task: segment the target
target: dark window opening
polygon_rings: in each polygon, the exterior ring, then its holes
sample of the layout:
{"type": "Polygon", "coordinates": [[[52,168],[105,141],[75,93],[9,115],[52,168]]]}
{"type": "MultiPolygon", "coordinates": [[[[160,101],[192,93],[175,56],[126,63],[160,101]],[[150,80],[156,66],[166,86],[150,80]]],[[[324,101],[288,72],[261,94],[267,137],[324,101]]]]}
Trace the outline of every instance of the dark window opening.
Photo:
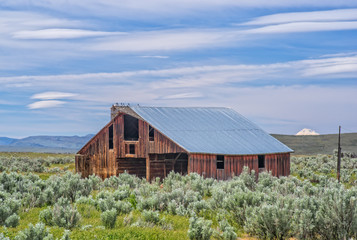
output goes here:
{"type": "Polygon", "coordinates": [[[138,128],[138,119],[133,117],[129,115],[124,115],[124,140],[135,141],[137,141],[139,137],[138,128]]]}
{"type": "Polygon", "coordinates": [[[216,159],[217,169],[224,169],[224,155],[217,155],[216,159]]]}
{"type": "Polygon", "coordinates": [[[109,128],[109,149],[113,149],[113,126],[112,124],[109,128]]]}
{"type": "Polygon", "coordinates": [[[129,144],[129,154],[135,154],[135,144],[129,144]]]}
{"type": "Polygon", "coordinates": [[[265,168],[265,156],[263,155],[258,155],[258,167],[261,168],[265,168]]]}
{"type": "Polygon", "coordinates": [[[152,128],[149,124],[149,141],[154,141],[154,128],[152,128]]]}

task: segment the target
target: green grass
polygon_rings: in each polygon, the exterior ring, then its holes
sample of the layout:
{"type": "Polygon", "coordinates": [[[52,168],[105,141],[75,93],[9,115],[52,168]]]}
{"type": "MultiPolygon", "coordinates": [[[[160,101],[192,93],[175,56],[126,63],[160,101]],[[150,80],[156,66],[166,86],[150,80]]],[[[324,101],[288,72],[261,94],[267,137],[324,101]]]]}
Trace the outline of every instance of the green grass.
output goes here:
{"type": "MultiPolygon", "coordinates": [[[[36,158],[34,159],[43,158],[43,159],[50,158],[60,158],[71,157],[74,159],[75,154],[65,154],[45,153],[25,152],[0,152],[0,157],[5,157],[10,158],[8,157],[23,158],[36,158]]],[[[48,167],[49,169],[56,168],[56,167],[61,169],[65,171],[67,170],[70,171],[75,172],[75,163],[73,162],[74,163],[58,164],[52,164],[48,167]]],[[[62,173],[55,173],[41,172],[43,173],[35,172],[31,172],[34,174],[38,175],[41,179],[46,180],[53,175],[60,174],[62,173]]]]}
{"type": "MultiPolygon", "coordinates": [[[[159,227],[148,228],[142,227],[135,227],[125,226],[123,222],[125,215],[119,215],[114,229],[105,229],[100,220],[100,212],[92,206],[84,204],[81,204],[77,206],[82,217],[80,222],[81,226],[71,230],[70,236],[72,240],[79,239],[188,239],[187,233],[189,222],[187,217],[168,215],[170,214],[161,214],[165,218],[167,222],[172,224],[174,230],[164,230],[159,227]]],[[[10,237],[12,239],[21,231],[28,227],[29,223],[35,224],[39,222],[39,213],[47,207],[41,208],[33,208],[26,212],[20,212],[20,223],[18,227],[14,228],[8,228],[0,227],[0,232],[4,232],[6,236],[10,237]]],[[[49,227],[47,226],[54,238],[61,238],[65,229],[58,227],[49,227]]],[[[133,211],[132,213],[134,222],[140,218],[140,211],[133,211]]]]}
{"type": "Polygon", "coordinates": [[[0,152],[0,157],[22,157],[35,158],[39,158],[56,157],[60,158],[63,157],[73,157],[76,155],[74,154],[63,154],[49,153],[45,153],[27,152],[0,152]]]}

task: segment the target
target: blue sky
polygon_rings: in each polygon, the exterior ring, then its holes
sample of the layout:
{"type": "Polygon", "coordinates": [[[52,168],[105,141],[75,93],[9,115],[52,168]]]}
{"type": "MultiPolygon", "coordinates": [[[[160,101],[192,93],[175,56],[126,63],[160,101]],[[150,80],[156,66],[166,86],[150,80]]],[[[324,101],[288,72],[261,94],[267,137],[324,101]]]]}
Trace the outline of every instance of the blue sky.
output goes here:
{"type": "Polygon", "coordinates": [[[0,5],[0,136],[21,137],[32,135],[83,135],[96,132],[109,121],[111,105],[117,102],[153,106],[220,106],[231,107],[262,127],[266,131],[272,133],[294,134],[303,128],[311,128],[320,133],[336,133],[340,124],[345,132],[357,132],[357,1],[305,0],[288,1],[284,0],[265,1],[215,0],[162,0],[146,1],[134,0],[126,1],[104,0],[71,1],[63,0],[1,0],[0,5]]]}

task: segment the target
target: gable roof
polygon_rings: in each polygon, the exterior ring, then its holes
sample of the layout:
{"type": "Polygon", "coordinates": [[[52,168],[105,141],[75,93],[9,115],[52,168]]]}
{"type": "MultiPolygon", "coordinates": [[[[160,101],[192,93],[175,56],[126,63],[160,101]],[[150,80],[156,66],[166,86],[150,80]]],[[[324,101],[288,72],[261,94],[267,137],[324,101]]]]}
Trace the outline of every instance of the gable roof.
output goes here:
{"type": "Polygon", "coordinates": [[[292,152],[294,151],[271,136],[256,125],[232,109],[228,108],[208,107],[150,107],[132,106],[131,109],[138,115],[156,129],[186,150],[191,153],[203,153],[218,154],[241,155],[258,154],[281,153],[292,152]]]}

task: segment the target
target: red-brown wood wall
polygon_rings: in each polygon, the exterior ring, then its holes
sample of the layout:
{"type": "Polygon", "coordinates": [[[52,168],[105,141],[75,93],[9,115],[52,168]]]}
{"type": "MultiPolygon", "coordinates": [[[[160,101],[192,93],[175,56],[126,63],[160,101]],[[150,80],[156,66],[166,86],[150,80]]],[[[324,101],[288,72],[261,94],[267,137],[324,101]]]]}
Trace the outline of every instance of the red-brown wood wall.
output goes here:
{"type": "Polygon", "coordinates": [[[196,172],[201,175],[206,177],[210,177],[220,179],[230,179],[231,177],[240,175],[243,170],[243,166],[247,166],[250,170],[254,170],[257,174],[261,171],[269,171],[275,176],[288,176],[290,173],[290,153],[283,153],[279,154],[269,154],[265,155],[265,169],[258,169],[258,155],[224,155],[224,169],[217,169],[217,155],[207,154],[190,154],[189,161],[189,172],[196,172]]]}

